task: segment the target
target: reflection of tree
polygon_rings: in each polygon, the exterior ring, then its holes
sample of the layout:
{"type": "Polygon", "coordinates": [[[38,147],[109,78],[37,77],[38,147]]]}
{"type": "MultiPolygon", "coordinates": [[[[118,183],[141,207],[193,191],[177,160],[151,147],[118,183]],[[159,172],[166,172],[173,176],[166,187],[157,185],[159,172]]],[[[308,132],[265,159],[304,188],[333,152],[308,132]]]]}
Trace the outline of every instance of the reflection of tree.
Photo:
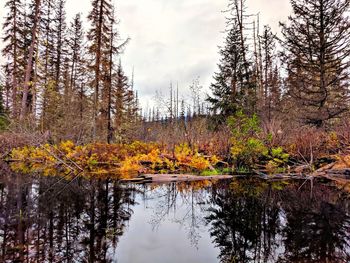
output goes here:
{"type": "Polygon", "coordinates": [[[213,187],[211,198],[213,205],[207,218],[207,222],[211,225],[211,234],[215,243],[220,250],[219,259],[223,262],[349,262],[350,242],[350,221],[347,207],[350,200],[343,200],[337,190],[318,184],[313,189],[313,194],[311,199],[309,189],[304,187],[300,188],[300,183],[292,183],[284,187],[283,191],[279,191],[282,186],[275,183],[267,184],[250,180],[235,181],[231,184],[220,184],[213,187]]]}
{"type": "Polygon", "coordinates": [[[202,181],[198,182],[194,182],[174,183],[160,186],[147,197],[147,200],[153,199],[157,199],[157,202],[154,208],[153,216],[150,223],[155,231],[169,215],[173,215],[172,221],[180,225],[187,233],[188,238],[193,246],[197,247],[200,236],[199,230],[201,226],[205,225],[205,221],[203,217],[205,210],[205,200],[207,196],[208,187],[211,185],[209,181],[202,181]]]}
{"type": "Polygon", "coordinates": [[[8,171],[0,176],[0,262],[109,262],[120,237],[123,233],[125,223],[130,219],[132,212],[131,208],[134,204],[134,188],[127,186],[121,186],[117,182],[97,180],[93,181],[88,181],[78,178],[70,182],[50,177],[41,177],[36,179],[30,176],[14,174],[8,171]]]}
{"type": "Polygon", "coordinates": [[[201,183],[167,184],[159,187],[123,185],[111,180],[86,180],[79,178],[69,181],[48,177],[37,177],[15,174],[5,170],[0,176],[0,262],[111,262],[120,238],[131,216],[136,194],[142,191],[147,207],[147,201],[151,199],[155,200],[153,223],[155,228],[166,218],[182,225],[194,246],[198,240],[203,220],[210,226],[210,231],[213,241],[220,251],[219,258],[222,262],[350,262],[350,233],[349,200],[336,189],[316,182],[313,188],[312,198],[307,183],[301,187],[302,182],[291,183],[287,185],[280,183],[264,183],[254,180],[238,180],[231,182],[222,181],[212,185],[201,183]]]}
{"type": "Polygon", "coordinates": [[[270,259],[272,251],[277,248],[276,236],[279,231],[279,221],[277,205],[274,198],[271,194],[271,186],[266,186],[267,189],[259,189],[260,185],[251,185],[255,182],[245,181],[245,185],[239,184],[222,184],[214,186],[211,200],[214,206],[209,210],[210,214],[207,218],[207,222],[211,224],[211,235],[220,251],[219,259],[223,262],[244,262],[259,261],[264,262],[270,259]],[[259,192],[264,190],[263,194],[259,192]]]}
{"type": "Polygon", "coordinates": [[[313,198],[308,197],[310,194],[308,190],[299,191],[294,187],[290,187],[284,194],[282,205],[286,214],[287,224],[284,230],[285,242],[285,254],[280,258],[280,262],[350,262],[350,220],[349,215],[344,209],[346,206],[338,196],[337,192],[328,187],[320,185],[313,190],[313,198]]]}

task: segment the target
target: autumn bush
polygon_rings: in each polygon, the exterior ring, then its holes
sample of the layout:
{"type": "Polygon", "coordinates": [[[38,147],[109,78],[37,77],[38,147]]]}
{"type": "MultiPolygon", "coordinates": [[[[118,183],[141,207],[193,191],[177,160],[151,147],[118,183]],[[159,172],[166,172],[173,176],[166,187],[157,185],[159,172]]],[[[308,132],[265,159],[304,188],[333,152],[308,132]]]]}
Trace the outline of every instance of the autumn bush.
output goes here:
{"type": "Polygon", "coordinates": [[[176,121],[165,123],[156,122],[145,125],[143,134],[139,134],[145,141],[136,140],[130,143],[107,144],[103,143],[91,143],[80,145],[68,140],[63,141],[56,144],[46,144],[50,139],[50,134],[32,133],[23,129],[18,132],[7,132],[0,134],[0,151],[2,155],[8,153],[14,148],[10,157],[13,161],[12,168],[27,172],[39,171],[48,175],[58,173],[70,174],[72,170],[82,170],[88,173],[97,175],[106,174],[122,174],[126,176],[141,173],[197,173],[205,175],[219,174],[224,169],[251,172],[256,169],[272,173],[286,172],[287,168],[306,164],[313,170],[325,164],[339,159],[340,154],[344,156],[350,152],[350,119],[341,119],[333,127],[319,128],[292,123],[274,118],[268,121],[261,121],[257,115],[248,116],[242,112],[238,112],[229,118],[227,124],[216,129],[211,127],[208,119],[199,117],[186,121],[176,121]]]}
{"type": "Polygon", "coordinates": [[[301,126],[289,132],[287,137],[284,143],[284,147],[290,155],[293,160],[298,163],[306,163],[310,165],[315,165],[315,169],[325,161],[329,162],[336,158],[336,155],[346,151],[348,143],[346,140],[342,139],[342,135],[335,130],[330,130],[320,129],[313,127],[305,126],[301,126]]]}
{"type": "Polygon", "coordinates": [[[338,124],[334,127],[334,131],[336,134],[338,139],[339,145],[338,145],[340,150],[345,151],[349,151],[350,143],[350,117],[346,118],[341,118],[341,119],[338,124]]]}
{"type": "Polygon", "coordinates": [[[108,144],[96,143],[84,145],[76,145],[71,141],[65,141],[55,145],[45,144],[37,147],[33,146],[26,146],[12,150],[11,159],[15,161],[11,164],[14,170],[25,172],[41,172],[47,175],[60,173],[69,174],[73,171],[84,172],[97,175],[104,174],[116,174],[128,177],[138,173],[149,173],[200,172],[214,166],[220,160],[215,156],[205,156],[199,153],[197,149],[194,150],[186,144],[176,145],[174,152],[170,152],[160,145],[153,143],[147,143],[136,141],[130,144],[108,144]]]}

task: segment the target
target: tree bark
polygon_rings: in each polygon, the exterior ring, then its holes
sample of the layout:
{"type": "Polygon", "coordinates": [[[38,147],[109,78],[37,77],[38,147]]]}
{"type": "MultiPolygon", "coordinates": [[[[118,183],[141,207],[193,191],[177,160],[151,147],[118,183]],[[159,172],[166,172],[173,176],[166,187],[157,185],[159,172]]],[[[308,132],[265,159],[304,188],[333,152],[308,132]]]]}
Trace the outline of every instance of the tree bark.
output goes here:
{"type": "Polygon", "coordinates": [[[30,47],[27,65],[26,67],[25,78],[23,88],[23,92],[21,108],[20,120],[22,121],[26,116],[27,114],[27,103],[29,91],[31,74],[32,73],[32,69],[34,53],[34,49],[36,41],[37,31],[39,23],[40,17],[40,8],[41,0],[36,0],[34,25],[33,27],[32,34],[32,41],[30,47]]]}

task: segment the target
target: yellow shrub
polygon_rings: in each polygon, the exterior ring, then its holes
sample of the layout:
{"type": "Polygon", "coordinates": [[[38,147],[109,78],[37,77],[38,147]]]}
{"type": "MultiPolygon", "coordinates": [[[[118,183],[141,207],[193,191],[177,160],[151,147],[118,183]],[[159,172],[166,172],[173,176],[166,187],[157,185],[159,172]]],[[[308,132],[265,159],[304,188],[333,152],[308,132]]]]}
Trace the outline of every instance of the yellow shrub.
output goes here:
{"type": "Polygon", "coordinates": [[[121,164],[121,168],[120,166],[119,171],[122,175],[132,174],[133,173],[137,173],[142,167],[139,163],[139,157],[128,157],[130,158],[126,158],[121,164]]]}
{"type": "Polygon", "coordinates": [[[66,154],[68,154],[72,152],[75,148],[75,144],[71,141],[64,141],[60,143],[58,147],[60,150],[66,154]]]}
{"type": "Polygon", "coordinates": [[[175,146],[174,155],[178,162],[183,163],[188,163],[190,158],[189,157],[193,155],[192,149],[187,145],[189,144],[182,144],[175,146]]]}
{"type": "Polygon", "coordinates": [[[158,145],[153,143],[145,143],[137,141],[131,144],[108,144],[96,143],[83,146],[75,146],[73,142],[69,141],[64,141],[57,145],[52,145],[46,144],[39,147],[24,147],[20,149],[14,149],[12,152],[12,158],[20,162],[13,165],[14,168],[23,172],[40,172],[46,175],[55,175],[61,172],[68,173],[75,169],[79,172],[81,168],[93,176],[98,176],[101,174],[116,173],[120,174],[124,177],[138,173],[167,173],[177,171],[187,172],[193,170],[202,171],[215,164],[219,161],[216,156],[208,158],[200,155],[197,150],[193,150],[186,144],[176,145],[173,155],[158,145]]]}
{"type": "Polygon", "coordinates": [[[203,157],[198,155],[191,157],[190,167],[191,167],[195,169],[200,171],[208,169],[210,165],[209,161],[203,157]]]}

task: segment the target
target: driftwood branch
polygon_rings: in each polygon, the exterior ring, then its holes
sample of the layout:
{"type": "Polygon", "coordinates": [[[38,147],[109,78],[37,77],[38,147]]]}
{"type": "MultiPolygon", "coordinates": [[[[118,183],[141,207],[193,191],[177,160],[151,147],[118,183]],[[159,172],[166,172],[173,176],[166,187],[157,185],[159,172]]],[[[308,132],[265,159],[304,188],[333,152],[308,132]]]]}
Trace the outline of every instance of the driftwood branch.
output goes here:
{"type": "Polygon", "coordinates": [[[46,148],[42,146],[39,147],[41,148],[49,154],[49,155],[53,157],[61,163],[66,166],[72,171],[77,170],[75,169],[62,159],[55,154],[50,151],[46,148]]]}
{"type": "MultiPolygon", "coordinates": [[[[71,159],[66,157],[69,161],[71,163],[77,168],[79,168],[77,169],[81,171],[85,170],[78,165],[78,164],[71,159]]],[[[63,154],[62,151],[59,150],[59,149],[55,149],[62,154],[63,154]]]]}

